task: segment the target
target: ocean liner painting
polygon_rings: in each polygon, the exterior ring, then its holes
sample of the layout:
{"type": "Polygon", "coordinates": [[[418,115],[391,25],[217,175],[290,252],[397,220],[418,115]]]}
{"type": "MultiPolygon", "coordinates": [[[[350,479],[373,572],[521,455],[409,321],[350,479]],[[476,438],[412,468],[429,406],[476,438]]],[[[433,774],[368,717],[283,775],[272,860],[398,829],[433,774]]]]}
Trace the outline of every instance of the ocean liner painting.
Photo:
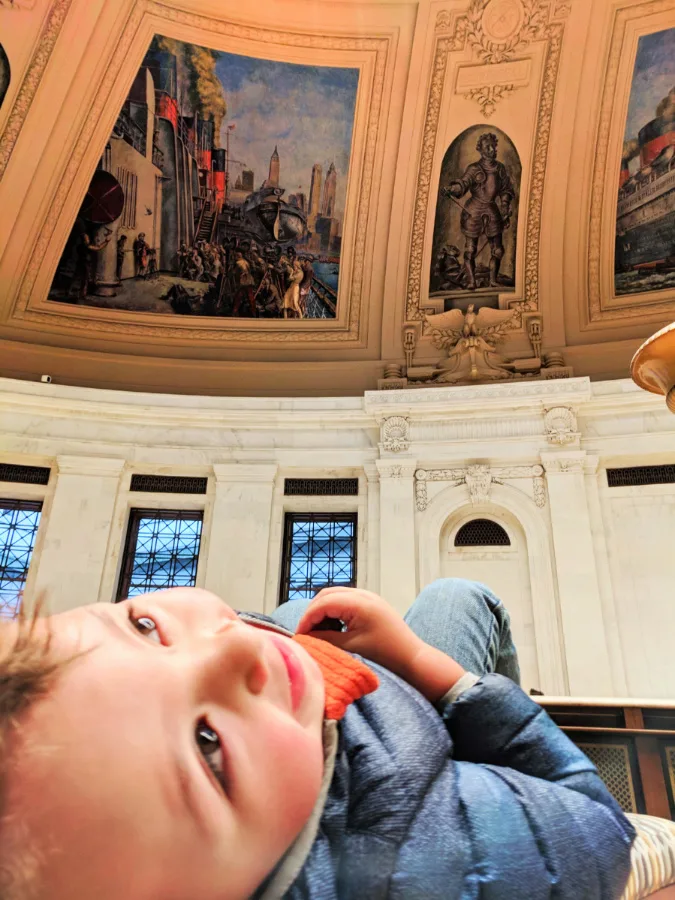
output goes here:
{"type": "Polygon", "coordinates": [[[615,263],[615,289],[617,294],[638,293],[675,287],[675,28],[641,37],[638,47],[628,111],[621,167],[617,209],[615,263]]]}

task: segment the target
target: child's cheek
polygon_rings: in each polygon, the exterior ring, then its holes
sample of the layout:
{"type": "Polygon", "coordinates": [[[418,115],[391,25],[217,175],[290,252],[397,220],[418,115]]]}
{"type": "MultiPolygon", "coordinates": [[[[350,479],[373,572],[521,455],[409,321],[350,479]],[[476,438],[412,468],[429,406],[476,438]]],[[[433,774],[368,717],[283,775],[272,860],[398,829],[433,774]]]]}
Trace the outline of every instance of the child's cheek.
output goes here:
{"type": "Polygon", "coordinates": [[[304,730],[296,723],[276,721],[271,723],[267,736],[267,770],[265,779],[273,793],[280,801],[274,806],[281,814],[283,823],[288,831],[299,832],[311,813],[317,799],[323,774],[323,750],[320,737],[304,730]]]}

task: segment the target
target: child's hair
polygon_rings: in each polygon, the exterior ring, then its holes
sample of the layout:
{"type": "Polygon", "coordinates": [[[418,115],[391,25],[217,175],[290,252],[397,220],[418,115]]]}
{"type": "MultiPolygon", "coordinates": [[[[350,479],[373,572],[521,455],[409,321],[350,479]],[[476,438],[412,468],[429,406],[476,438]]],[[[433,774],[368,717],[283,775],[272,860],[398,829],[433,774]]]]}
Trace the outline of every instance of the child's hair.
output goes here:
{"type": "Polygon", "coordinates": [[[52,632],[49,627],[37,631],[36,627],[45,604],[41,598],[32,614],[28,616],[21,611],[16,622],[0,621],[0,900],[38,900],[45,895],[40,885],[40,854],[23,824],[7,814],[6,806],[8,782],[11,777],[12,749],[26,713],[35,702],[47,694],[56,677],[74,657],[59,659],[53,650],[52,632]]]}

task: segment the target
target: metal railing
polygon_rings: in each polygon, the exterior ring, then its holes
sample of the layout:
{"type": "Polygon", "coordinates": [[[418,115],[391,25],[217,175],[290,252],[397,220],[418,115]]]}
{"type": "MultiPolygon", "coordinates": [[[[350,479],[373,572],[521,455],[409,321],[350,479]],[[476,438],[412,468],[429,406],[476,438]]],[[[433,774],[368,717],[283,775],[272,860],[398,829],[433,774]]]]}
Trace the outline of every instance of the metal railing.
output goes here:
{"type": "Polygon", "coordinates": [[[113,129],[113,134],[117,137],[121,137],[142,155],[145,155],[146,149],[146,137],[143,129],[134,122],[127,111],[123,108],[120,113],[113,129]]]}

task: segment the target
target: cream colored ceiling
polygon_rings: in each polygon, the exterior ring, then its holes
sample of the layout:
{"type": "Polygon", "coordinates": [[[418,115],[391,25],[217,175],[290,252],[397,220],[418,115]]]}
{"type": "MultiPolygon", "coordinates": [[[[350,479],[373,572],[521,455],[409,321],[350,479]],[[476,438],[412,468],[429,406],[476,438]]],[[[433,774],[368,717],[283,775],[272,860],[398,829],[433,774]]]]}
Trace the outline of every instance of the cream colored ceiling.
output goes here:
{"type": "Polygon", "coordinates": [[[356,394],[376,387],[387,363],[405,364],[404,334],[410,332],[413,367],[433,366],[441,355],[421,319],[429,306],[428,283],[439,178],[445,150],[464,129],[479,125],[506,133],[518,149],[523,168],[518,211],[515,291],[500,298],[500,308],[515,309],[520,327],[510,330],[506,343],[512,356],[531,357],[525,326],[529,318],[541,314],[544,352],[559,351],[575,375],[608,378],[627,376],[631,355],[644,338],[674,318],[675,294],[670,290],[614,297],[613,274],[616,192],[631,77],[639,35],[675,26],[675,5],[669,0],[441,0],[366,2],[315,0],[260,0],[248,5],[225,0],[0,0],[0,38],[11,64],[12,78],[0,117],[0,375],[33,378],[47,372],[58,382],[160,391],[226,394],[356,394]],[[69,307],[46,300],[55,268],[94,168],[154,32],[228,51],[286,61],[359,67],[360,81],[344,230],[337,319],[274,322],[221,320],[69,307]]]}

